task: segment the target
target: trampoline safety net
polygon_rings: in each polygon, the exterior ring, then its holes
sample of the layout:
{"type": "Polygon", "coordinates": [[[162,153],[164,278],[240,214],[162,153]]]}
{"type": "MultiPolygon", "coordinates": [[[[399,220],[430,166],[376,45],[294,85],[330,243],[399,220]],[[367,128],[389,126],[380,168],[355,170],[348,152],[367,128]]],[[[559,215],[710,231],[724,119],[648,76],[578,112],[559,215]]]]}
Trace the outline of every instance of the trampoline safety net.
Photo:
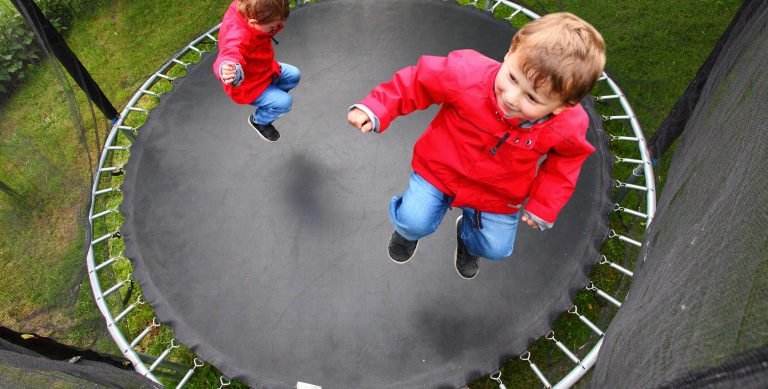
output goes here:
{"type": "Polygon", "coordinates": [[[768,384],[768,196],[768,111],[766,104],[768,97],[768,1],[747,1],[732,24],[731,31],[702,88],[700,98],[691,113],[675,153],[658,209],[637,262],[634,280],[627,299],[608,329],[593,375],[592,388],[706,387],[739,388],[765,388],[768,384]]]}

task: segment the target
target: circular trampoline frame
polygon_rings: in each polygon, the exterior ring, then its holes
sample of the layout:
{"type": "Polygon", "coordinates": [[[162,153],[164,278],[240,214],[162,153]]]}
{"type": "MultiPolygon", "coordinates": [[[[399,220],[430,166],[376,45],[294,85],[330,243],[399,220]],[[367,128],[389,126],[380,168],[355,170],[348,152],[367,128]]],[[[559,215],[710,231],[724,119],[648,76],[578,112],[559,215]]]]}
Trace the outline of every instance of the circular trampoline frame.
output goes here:
{"type": "MultiPolygon", "coordinates": [[[[94,227],[95,221],[118,211],[118,207],[107,208],[101,198],[120,191],[118,187],[101,187],[102,176],[122,174],[122,166],[107,166],[112,156],[130,151],[130,146],[119,144],[118,135],[122,134],[132,143],[139,128],[126,125],[126,119],[135,115],[148,116],[151,111],[139,107],[141,99],[147,96],[157,97],[161,94],[151,89],[164,81],[172,82],[175,78],[168,75],[174,67],[187,68],[191,63],[181,59],[191,56],[200,56],[205,50],[200,47],[214,45],[218,42],[214,35],[219,30],[217,25],[191,42],[158,69],[136,92],[121,113],[106,139],[91,193],[89,216],[92,240],[89,244],[86,260],[89,278],[95,300],[106,322],[107,328],[113,340],[123,354],[133,365],[136,371],[154,382],[160,383],[155,372],[173,350],[179,348],[174,339],[157,358],[138,353],[135,348],[148,334],[162,325],[156,318],[137,336],[128,341],[120,326],[122,321],[144,302],[139,295],[134,303],[127,306],[108,301],[108,297],[123,289],[128,287],[134,282],[130,275],[124,280],[119,280],[103,289],[99,274],[117,263],[130,267],[130,263],[122,254],[109,258],[99,258],[101,252],[106,251],[101,246],[121,237],[121,232],[117,229],[97,236],[94,227]]],[[[652,164],[640,125],[628,101],[616,83],[604,73],[599,82],[610,90],[609,94],[594,97],[596,101],[615,101],[611,108],[617,113],[603,116],[603,121],[617,121],[621,123],[622,135],[610,135],[610,142],[628,142],[636,146],[639,155],[631,158],[615,156],[615,162],[634,166],[632,175],[623,182],[616,180],[616,187],[624,191],[632,190],[645,197],[645,212],[626,208],[619,203],[614,204],[613,210],[644,220],[646,230],[655,213],[656,199],[652,164]],[[641,178],[643,184],[634,183],[641,178]]],[[[578,316],[579,320],[597,335],[598,339],[584,358],[580,359],[564,345],[556,339],[552,331],[544,338],[553,342],[575,365],[570,372],[553,386],[531,359],[528,351],[519,357],[527,363],[545,387],[567,388],[577,382],[594,364],[602,344],[604,331],[580,314],[574,305],[567,313],[578,316]]],[[[485,11],[492,13],[502,12],[510,15],[504,18],[517,27],[540,16],[521,6],[506,0],[486,1],[485,11]]],[[[621,307],[621,302],[596,286],[592,281],[585,287],[616,307],[621,307]]],[[[596,264],[607,266],[630,277],[633,273],[603,256],[597,259],[596,264]]],[[[625,244],[642,247],[641,238],[631,238],[611,231],[608,239],[616,239],[625,244]]],[[[183,386],[204,363],[195,358],[193,365],[187,369],[178,386],[183,386]]],[[[500,376],[492,376],[493,379],[501,383],[500,376]]],[[[221,376],[222,386],[229,382],[221,376]]],[[[305,6],[308,0],[304,0],[298,7],[305,6]]],[[[478,6],[476,0],[470,6],[478,6]]]]}

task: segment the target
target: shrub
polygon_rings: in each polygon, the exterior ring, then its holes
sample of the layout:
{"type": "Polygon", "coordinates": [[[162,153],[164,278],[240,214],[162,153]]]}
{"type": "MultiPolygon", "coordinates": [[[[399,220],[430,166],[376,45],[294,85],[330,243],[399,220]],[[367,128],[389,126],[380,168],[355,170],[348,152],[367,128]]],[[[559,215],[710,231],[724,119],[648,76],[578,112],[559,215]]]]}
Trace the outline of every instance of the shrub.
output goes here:
{"type": "MultiPolygon", "coordinates": [[[[35,34],[17,10],[7,2],[1,2],[0,7],[0,93],[5,93],[10,89],[12,84],[23,81],[28,75],[31,69],[41,60],[41,50],[36,41],[35,34]]],[[[36,0],[37,4],[51,24],[63,35],[70,26],[74,15],[87,6],[90,0],[36,0]]]]}

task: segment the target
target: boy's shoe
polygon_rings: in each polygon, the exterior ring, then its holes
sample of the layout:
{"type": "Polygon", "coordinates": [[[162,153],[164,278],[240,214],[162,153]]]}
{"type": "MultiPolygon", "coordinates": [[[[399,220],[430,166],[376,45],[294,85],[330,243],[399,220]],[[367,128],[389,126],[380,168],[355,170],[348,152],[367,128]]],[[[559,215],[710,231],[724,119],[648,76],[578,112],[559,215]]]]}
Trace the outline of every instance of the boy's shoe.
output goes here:
{"type": "Polygon", "coordinates": [[[280,136],[279,132],[275,128],[271,123],[264,125],[258,124],[253,120],[253,116],[249,114],[248,118],[248,122],[265,141],[270,142],[275,142],[279,140],[280,136]]]}
{"type": "Polygon", "coordinates": [[[468,253],[460,236],[460,230],[463,214],[456,219],[456,230],[457,246],[455,254],[455,267],[458,274],[465,279],[474,279],[479,270],[479,265],[478,263],[479,257],[471,255],[468,253]]]}
{"type": "Polygon", "coordinates": [[[414,256],[418,246],[418,240],[414,241],[408,240],[395,231],[393,231],[388,248],[389,257],[395,262],[401,264],[406,262],[414,256]]]}

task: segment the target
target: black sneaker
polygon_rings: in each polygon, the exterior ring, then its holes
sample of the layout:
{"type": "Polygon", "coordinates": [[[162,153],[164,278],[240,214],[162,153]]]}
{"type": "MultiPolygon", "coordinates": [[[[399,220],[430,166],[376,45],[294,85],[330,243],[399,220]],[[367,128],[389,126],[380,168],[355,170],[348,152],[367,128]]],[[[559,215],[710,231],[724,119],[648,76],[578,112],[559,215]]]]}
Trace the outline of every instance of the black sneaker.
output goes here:
{"type": "Polygon", "coordinates": [[[479,270],[479,265],[478,263],[479,257],[471,255],[468,253],[460,236],[460,230],[463,214],[456,219],[456,230],[457,246],[455,254],[455,267],[458,274],[465,279],[471,279],[475,278],[479,270]]]}
{"type": "Polygon", "coordinates": [[[265,141],[270,142],[277,142],[280,137],[279,133],[271,123],[264,125],[258,124],[253,120],[253,116],[249,114],[248,122],[265,141]]]}
{"type": "Polygon", "coordinates": [[[408,240],[395,231],[393,231],[388,248],[389,257],[395,262],[401,264],[406,262],[414,256],[418,246],[418,240],[414,241],[408,240]]]}

